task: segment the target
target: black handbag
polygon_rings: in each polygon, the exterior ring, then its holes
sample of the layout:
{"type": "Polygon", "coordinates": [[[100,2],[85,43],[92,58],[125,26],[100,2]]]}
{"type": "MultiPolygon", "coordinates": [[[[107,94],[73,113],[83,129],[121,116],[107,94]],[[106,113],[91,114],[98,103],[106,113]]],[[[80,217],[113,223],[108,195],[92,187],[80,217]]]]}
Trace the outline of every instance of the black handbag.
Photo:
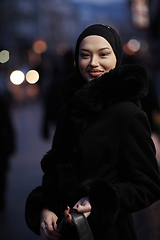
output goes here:
{"type": "MultiPolygon", "coordinates": [[[[72,217],[72,220],[77,230],[79,237],[80,240],[94,240],[94,238],[91,230],[86,217],[85,217],[83,213],[78,213],[76,209],[72,209],[71,208],[70,213],[72,217]]],[[[63,226],[64,222],[64,218],[63,218],[60,223],[59,223],[57,227],[57,231],[60,232],[60,231],[63,226]]]]}

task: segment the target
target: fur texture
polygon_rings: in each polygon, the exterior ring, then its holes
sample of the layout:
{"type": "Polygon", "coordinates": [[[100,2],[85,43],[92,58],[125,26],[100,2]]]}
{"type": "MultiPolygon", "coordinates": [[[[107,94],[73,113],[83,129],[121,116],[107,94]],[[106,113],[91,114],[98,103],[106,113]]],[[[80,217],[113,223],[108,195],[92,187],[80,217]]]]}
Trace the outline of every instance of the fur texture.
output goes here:
{"type": "Polygon", "coordinates": [[[93,80],[88,84],[86,84],[79,90],[76,85],[76,80],[74,76],[67,81],[64,85],[62,96],[65,103],[69,101],[74,113],[76,109],[82,113],[88,111],[91,113],[100,114],[105,110],[106,110],[108,106],[117,101],[126,100],[130,100],[132,101],[143,98],[148,94],[148,83],[146,70],[142,67],[138,65],[123,65],[112,70],[108,73],[106,73],[100,77],[93,80]],[[71,97],[72,99],[70,102],[71,97]]]}

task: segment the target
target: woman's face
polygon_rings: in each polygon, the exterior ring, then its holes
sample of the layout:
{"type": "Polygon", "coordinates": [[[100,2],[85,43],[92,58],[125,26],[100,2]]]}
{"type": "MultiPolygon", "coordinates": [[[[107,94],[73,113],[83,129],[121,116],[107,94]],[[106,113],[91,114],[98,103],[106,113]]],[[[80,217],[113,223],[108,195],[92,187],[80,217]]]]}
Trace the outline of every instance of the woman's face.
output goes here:
{"type": "Polygon", "coordinates": [[[84,38],[81,43],[79,49],[79,68],[80,72],[86,81],[88,82],[92,80],[96,77],[100,77],[103,74],[110,71],[110,70],[115,68],[116,64],[116,57],[111,46],[108,41],[104,38],[100,36],[95,35],[91,35],[84,38]]]}

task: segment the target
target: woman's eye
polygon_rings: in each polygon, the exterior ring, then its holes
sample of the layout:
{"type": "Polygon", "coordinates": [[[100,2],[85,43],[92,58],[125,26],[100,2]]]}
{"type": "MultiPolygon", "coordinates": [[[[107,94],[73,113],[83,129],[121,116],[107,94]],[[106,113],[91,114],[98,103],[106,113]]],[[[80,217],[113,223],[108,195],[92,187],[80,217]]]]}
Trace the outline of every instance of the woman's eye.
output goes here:
{"type": "Polygon", "coordinates": [[[88,58],[90,55],[87,53],[82,53],[80,54],[82,58],[88,58]]]}
{"type": "Polygon", "coordinates": [[[101,53],[100,55],[101,57],[105,57],[109,54],[105,53],[101,53]]]}

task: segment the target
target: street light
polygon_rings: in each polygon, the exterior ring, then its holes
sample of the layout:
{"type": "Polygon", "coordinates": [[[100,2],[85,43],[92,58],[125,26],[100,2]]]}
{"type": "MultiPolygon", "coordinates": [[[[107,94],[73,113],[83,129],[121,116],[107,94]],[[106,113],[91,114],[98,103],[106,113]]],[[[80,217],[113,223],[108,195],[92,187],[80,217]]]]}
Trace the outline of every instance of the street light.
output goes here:
{"type": "Polygon", "coordinates": [[[6,63],[9,59],[9,51],[5,50],[2,50],[0,53],[0,62],[2,63],[6,63]]]}
{"type": "Polygon", "coordinates": [[[31,84],[35,84],[39,79],[39,73],[38,72],[34,70],[31,70],[27,72],[26,77],[27,82],[31,84]]]}
{"type": "Polygon", "coordinates": [[[10,81],[15,85],[19,85],[24,81],[25,77],[24,73],[23,72],[19,70],[16,70],[12,72],[10,76],[10,81]]]}

